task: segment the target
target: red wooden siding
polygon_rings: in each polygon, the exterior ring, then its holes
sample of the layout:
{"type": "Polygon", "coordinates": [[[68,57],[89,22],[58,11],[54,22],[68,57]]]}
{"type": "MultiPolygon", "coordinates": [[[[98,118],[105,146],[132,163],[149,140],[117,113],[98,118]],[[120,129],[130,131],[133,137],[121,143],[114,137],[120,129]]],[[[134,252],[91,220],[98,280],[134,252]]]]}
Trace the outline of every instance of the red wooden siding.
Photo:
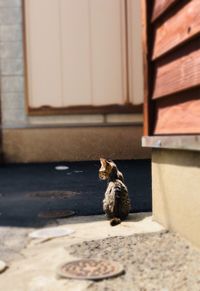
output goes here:
{"type": "Polygon", "coordinates": [[[155,0],[153,6],[152,21],[154,21],[159,17],[168,9],[174,4],[179,1],[177,0],[155,0]]]}
{"type": "Polygon", "coordinates": [[[166,22],[164,18],[164,20],[161,24],[159,23],[156,24],[154,29],[155,37],[153,52],[153,60],[154,60],[164,54],[170,50],[187,41],[194,36],[200,32],[200,17],[199,4],[199,0],[194,0],[189,2],[181,9],[175,14],[172,13],[171,15],[166,17],[166,22]]]}
{"type": "Polygon", "coordinates": [[[176,134],[178,129],[180,134],[191,133],[195,134],[200,132],[200,88],[190,91],[176,94],[168,98],[164,98],[158,99],[155,105],[155,123],[154,134],[176,134]]]}
{"type": "Polygon", "coordinates": [[[147,24],[146,30],[148,41],[146,41],[147,51],[147,61],[148,67],[146,69],[149,80],[147,85],[149,94],[145,94],[148,114],[149,118],[146,123],[146,128],[145,135],[180,134],[200,134],[200,16],[200,0],[194,0],[187,1],[157,0],[151,1],[145,0],[147,24]]]}
{"type": "Polygon", "coordinates": [[[155,65],[155,84],[152,99],[157,98],[187,89],[196,86],[200,85],[200,41],[199,39],[192,42],[175,52],[174,54],[166,56],[165,58],[158,61],[155,65]]]}

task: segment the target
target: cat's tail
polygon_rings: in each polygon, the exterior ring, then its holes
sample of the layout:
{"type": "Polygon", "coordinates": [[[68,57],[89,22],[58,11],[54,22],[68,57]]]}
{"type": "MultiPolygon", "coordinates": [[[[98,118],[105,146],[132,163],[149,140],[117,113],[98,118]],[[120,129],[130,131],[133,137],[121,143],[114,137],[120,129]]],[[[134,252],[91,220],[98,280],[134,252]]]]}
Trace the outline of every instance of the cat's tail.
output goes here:
{"type": "Polygon", "coordinates": [[[110,224],[111,226],[115,226],[121,223],[121,219],[119,218],[115,217],[110,220],[110,224]]]}

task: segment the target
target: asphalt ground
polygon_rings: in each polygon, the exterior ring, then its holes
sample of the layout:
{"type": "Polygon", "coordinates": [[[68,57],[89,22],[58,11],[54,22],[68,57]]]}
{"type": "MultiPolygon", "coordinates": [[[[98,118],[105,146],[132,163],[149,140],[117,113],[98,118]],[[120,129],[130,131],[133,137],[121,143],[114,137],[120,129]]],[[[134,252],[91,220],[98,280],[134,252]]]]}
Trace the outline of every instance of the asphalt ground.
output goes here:
{"type": "MultiPolygon", "coordinates": [[[[42,212],[54,210],[63,210],[67,209],[75,211],[76,215],[86,216],[102,214],[102,201],[106,187],[106,182],[98,180],[98,170],[100,165],[99,161],[89,161],[87,162],[69,162],[38,164],[12,164],[0,166],[0,226],[33,227],[40,227],[49,223],[49,219],[39,218],[38,214],[42,212]],[[66,170],[56,170],[55,166],[64,165],[70,168],[66,170]]],[[[119,168],[124,174],[126,184],[129,190],[129,194],[132,202],[132,212],[144,212],[151,211],[152,204],[151,189],[151,160],[132,160],[130,161],[115,161],[119,168]]]]}

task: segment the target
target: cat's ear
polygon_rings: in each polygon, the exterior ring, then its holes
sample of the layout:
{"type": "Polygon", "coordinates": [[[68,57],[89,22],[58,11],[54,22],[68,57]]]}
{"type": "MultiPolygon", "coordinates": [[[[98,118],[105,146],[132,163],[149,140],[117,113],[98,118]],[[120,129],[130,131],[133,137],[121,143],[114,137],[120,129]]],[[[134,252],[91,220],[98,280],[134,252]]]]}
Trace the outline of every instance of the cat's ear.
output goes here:
{"type": "Polygon", "coordinates": [[[108,162],[107,161],[105,158],[100,158],[100,161],[103,166],[106,166],[108,162]]]}

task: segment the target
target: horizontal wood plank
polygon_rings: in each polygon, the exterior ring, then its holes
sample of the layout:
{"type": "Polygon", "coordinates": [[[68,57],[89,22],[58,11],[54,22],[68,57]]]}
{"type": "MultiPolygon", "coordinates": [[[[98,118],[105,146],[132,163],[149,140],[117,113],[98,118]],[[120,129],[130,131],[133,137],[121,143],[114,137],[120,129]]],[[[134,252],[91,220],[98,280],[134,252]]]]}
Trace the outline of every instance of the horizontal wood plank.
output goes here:
{"type": "Polygon", "coordinates": [[[173,13],[169,15],[163,20],[161,25],[157,24],[155,27],[155,38],[153,50],[153,54],[152,59],[154,60],[169,51],[181,44],[187,41],[196,35],[200,33],[200,0],[194,0],[190,1],[180,9],[177,13],[173,13]]]}
{"type": "Polygon", "coordinates": [[[154,21],[170,8],[170,7],[179,1],[180,0],[154,0],[153,10],[152,15],[152,20],[151,18],[152,23],[154,21]]]}
{"type": "Polygon", "coordinates": [[[155,101],[155,123],[154,134],[186,134],[184,133],[191,134],[200,134],[200,88],[183,93],[173,98],[170,97],[161,99],[155,101]]]}
{"type": "Polygon", "coordinates": [[[116,113],[120,114],[127,113],[142,113],[143,109],[143,108],[142,104],[135,105],[129,104],[121,105],[116,104],[116,105],[95,106],[77,106],[65,107],[57,108],[48,106],[44,106],[36,108],[33,108],[29,107],[28,110],[29,115],[34,116],[42,116],[55,115],[59,115],[72,114],[70,115],[77,114],[103,114],[116,113]]]}
{"type": "Polygon", "coordinates": [[[155,70],[154,83],[153,94],[152,98],[154,99],[189,89],[200,85],[200,38],[192,41],[186,46],[161,60],[156,63],[155,70]]]}

